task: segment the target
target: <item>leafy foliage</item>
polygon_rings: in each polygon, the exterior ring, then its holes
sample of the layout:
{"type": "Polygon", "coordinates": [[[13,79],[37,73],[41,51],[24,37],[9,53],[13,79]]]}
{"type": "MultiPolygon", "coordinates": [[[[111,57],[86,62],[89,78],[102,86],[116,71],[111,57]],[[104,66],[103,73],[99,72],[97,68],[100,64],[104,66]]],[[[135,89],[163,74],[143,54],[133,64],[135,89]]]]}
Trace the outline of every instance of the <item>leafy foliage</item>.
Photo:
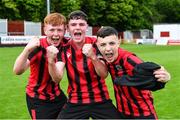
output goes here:
{"type": "Polygon", "coordinates": [[[172,23],[176,22],[179,23],[180,21],[180,0],[156,0],[155,3],[155,7],[156,11],[158,11],[161,16],[161,20],[160,22],[172,23]]]}
{"type": "MultiPolygon", "coordinates": [[[[115,27],[119,31],[129,30],[146,29],[152,29],[153,23],[178,23],[180,18],[180,0],[123,0],[50,0],[50,12],[60,12],[66,16],[74,10],[81,10],[85,12],[89,17],[89,25],[94,26],[107,26],[107,25],[115,27]]],[[[0,18],[6,18],[10,20],[16,20],[37,21],[43,21],[43,19],[47,13],[47,5],[46,0],[0,0],[0,18]]]]}

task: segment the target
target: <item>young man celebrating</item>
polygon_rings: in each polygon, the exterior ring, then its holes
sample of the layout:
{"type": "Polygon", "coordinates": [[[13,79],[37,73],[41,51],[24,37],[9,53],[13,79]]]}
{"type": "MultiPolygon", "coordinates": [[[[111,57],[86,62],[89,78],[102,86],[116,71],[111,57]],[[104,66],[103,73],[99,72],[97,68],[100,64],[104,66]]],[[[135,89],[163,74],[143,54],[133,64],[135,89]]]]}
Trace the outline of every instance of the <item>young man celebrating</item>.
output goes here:
{"type": "Polygon", "coordinates": [[[40,38],[35,38],[30,41],[29,42],[26,46],[22,52],[17,58],[15,62],[13,70],[15,74],[19,75],[23,73],[30,67],[30,74],[28,83],[26,87],[26,94],[27,106],[32,119],[56,119],[58,115],[66,101],[66,97],[63,92],[59,87],[59,83],[54,82],[55,80],[53,79],[61,79],[60,76],[61,76],[61,72],[59,67],[61,63],[60,62],[56,62],[57,60],[56,56],[59,51],[60,46],[61,47],[65,40],[64,38],[66,22],[66,18],[61,14],[57,13],[52,13],[48,15],[47,15],[44,20],[44,32],[46,36],[46,38],[38,39],[40,38]]]}
{"type": "Polygon", "coordinates": [[[119,118],[117,110],[110,99],[107,87],[105,84],[105,79],[108,74],[107,69],[104,63],[98,59],[96,55],[97,51],[95,46],[96,39],[91,37],[86,37],[86,31],[88,27],[87,20],[87,16],[84,12],[80,11],[73,11],[68,17],[68,30],[71,36],[71,40],[69,41],[67,45],[62,48],[61,58],[64,63],[66,67],[69,84],[68,89],[68,101],[63,108],[61,112],[57,118],[64,119],[87,119],[91,118],[98,119],[112,119],[119,118]]]}
{"type": "MultiPolygon", "coordinates": [[[[122,49],[119,47],[120,43],[120,41],[118,38],[118,33],[114,28],[110,27],[102,27],[97,33],[97,45],[102,55],[105,59],[108,67],[108,71],[110,72],[114,85],[114,89],[115,93],[117,107],[120,113],[124,115],[126,119],[155,119],[157,118],[155,110],[153,104],[153,99],[150,91],[143,88],[150,88],[148,84],[148,86],[143,83],[145,83],[149,82],[145,79],[141,79],[144,78],[148,78],[149,80],[157,78],[157,82],[163,83],[161,84],[165,83],[170,80],[170,74],[162,67],[158,67],[160,68],[156,70],[149,74],[149,69],[147,72],[143,69],[139,69],[142,65],[143,61],[132,53],[122,49]],[[130,79],[125,79],[125,83],[128,84],[142,84],[141,86],[143,89],[140,89],[137,87],[119,84],[119,85],[114,84],[117,77],[122,78],[128,78],[130,79]],[[138,71],[134,72],[134,71],[137,66],[138,66],[138,71]]],[[[154,66],[154,64],[152,65],[148,63],[144,63],[143,67],[150,69],[154,66]]],[[[153,82],[150,83],[153,84],[153,82]]]]}

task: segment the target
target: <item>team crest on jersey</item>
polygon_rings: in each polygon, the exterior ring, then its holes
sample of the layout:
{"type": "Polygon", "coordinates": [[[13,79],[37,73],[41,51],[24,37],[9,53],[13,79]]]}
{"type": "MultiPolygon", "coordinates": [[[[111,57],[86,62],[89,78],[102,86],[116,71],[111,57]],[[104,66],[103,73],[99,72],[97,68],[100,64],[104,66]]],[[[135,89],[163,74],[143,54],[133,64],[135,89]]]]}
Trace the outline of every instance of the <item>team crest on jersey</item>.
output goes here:
{"type": "Polygon", "coordinates": [[[72,55],[69,53],[66,54],[68,58],[72,55]]]}
{"type": "Polygon", "coordinates": [[[117,65],[115,66],[118,71],[122,69],[122,66],[121,65],[117,65]]]}

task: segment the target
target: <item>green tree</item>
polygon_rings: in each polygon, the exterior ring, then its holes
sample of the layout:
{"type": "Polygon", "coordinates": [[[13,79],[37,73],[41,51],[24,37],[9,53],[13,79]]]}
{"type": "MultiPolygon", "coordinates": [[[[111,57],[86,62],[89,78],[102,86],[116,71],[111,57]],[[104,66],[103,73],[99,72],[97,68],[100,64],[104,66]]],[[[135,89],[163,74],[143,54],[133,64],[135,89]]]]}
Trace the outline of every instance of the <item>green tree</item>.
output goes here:
{"type": "Polygon", "coordinates": [[[21,17],[19,13],[20,12],[18,8],[17,7],[17,3],[11,0],[2,0],[0,3],[0,18],[9,19],[10,20],[19,19],[21,17]]]}
{"type": "Polygon", "coordinates": [[[2,0],[0,3],[0,17],[2,18],[6,18],[10,20],[19,20],[36,21],[41,21],[42,19],[42,15],[41,11],[43,11],[43,3],[42,1],[44,0],[2,0]]]}
{"type": "Polygon", "coordinates": [[[129,19],[133,19],[135,18],[131,18],[132,14],[135,14],[133,13],[134,7],[137,3],[133,0],[115,0],[107,2],[107,10],[105,14],[106,14],[106,24],[110,24],[109,23],[117,29],[121,31],[125,30],[126,29],[130,29],[130,26],[129,19]]]}
{"type": "Polygon", "coordinates": [[[82,0],[81,6],[81,10],[85,12],[88,16],[89,20],[89,25],[94,26],[100,26],[104,25],[105,19],[104,20],[105,16],[105,13],[107,5],[106,4],[106,0],[82,0]]]}
{"type": "MultiPolygon", "coordinates": [[[[75,10],[82,10],[88,15],[89,19],[89,26],[112,26],[121,31],[128,30],[147,29],[152,29],[153,23],[179,23],[180,15],[180,0],[50,0],[50,12],[59,12],[66,16],[71,12],[75,10]]],[[[46,0],[0,0],[0,18],[6,18],[10,20],[16,20],[37,21],[42,21],[47,14],[47,5],[46,0]]]]}
{"type": "Polygon", "coordinates": [[[130,29],[152,29],[153,19],[153,15],[151,5],[152,7],[153,1],[151,0],[146,1],[144,0],[136,0],[136,1],[133,5],[133,10],[131,15],[128,20],[128,23],[130,23],[128,27],[130,29]]]}
{"type": "Polygon", "coordinates": [[[37,22],[41,21],[44,16],[41,11],[44,11],[43,3],[42,1],[44,0],[16,0],[17,8],[19,9],[21,17],[21,20],[33,21],[37,22]]]}
{"type": "Polygon", "coordinates": [[[53,8],[52,12],[53,11],[59,12],[66,16],[71,12],[75,10],[76,10],[80,9],[81,0],[55,0],[53,1],[52,2],[52,3],[54,7],[51,8],[53,8]]]}
{"type": "Polygon", "coordinates": [[[179,23],[180,19],[180,0],[155,0],[155,8],[158,13],[160,16],[160,21],[158,22],[169,23],[179,23]]]}
{"type": "Polygon", "coordinates": [[[132,29],[147,28],[151,28],[152,26],[152,14],[151,9],[149,9],[147,5],[149,5],[150,4],[152,0],[147,1],[143,0],[81,0],[83,1],[82,4],[81,9],[85,11],[86,11],[89,17],[89,21],[90,25],[95,26],[108,26],[106,25],[112,26],[119,30],[119,31],[123,31],[127,29],[131,30],[132,29]]]}

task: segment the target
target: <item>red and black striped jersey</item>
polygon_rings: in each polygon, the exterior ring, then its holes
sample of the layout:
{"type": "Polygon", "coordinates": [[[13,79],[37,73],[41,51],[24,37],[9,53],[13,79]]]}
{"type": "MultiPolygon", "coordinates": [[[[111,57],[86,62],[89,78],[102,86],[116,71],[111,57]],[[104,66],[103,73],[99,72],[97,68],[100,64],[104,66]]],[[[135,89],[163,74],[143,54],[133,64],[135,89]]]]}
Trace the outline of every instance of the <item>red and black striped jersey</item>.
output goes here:
{"type": "MultiPolygon", "coordinates": [[[[154,114],[156,117],[156,113],[153,104],[153,100],[152,96],[151,91],[147,90],[140,90],[134,87],[132,87],[117,85],[114,84],[114,88],[116,101],[117,107],[120,112],[125,114],[126,115],[138,117],[144,116],[148,116],[154,114]]],[[[119,51],[119,55],[117,59],[112,63],[106,63],[108,67],[108,70],[110,73],[113,81],[115,78],[116,77],[120,77],[123,75],[132,75],[132,71],[135,65],[143,62],[142,60],[132,53],[127,51],[120,48],[119,47],[118,53],[119,51]]]]}
{"type": "MultiPolygon", "coordinates": [[[[48,63],[46,53],[46,49],[49,45],[47,41],[47,38],[42,38],[40,41],[40,47],[37,48],[29,54],[28,58],[30,61],[30,74],[28,83],[26,87],[26,92],[30,97],[45,100],[53,100],[56,96],[60,95],[61,91],[59,84],[56,83],[52,81],[52,79],[48,71],[48,63]]],[[[67,42],[64,40],[63,40],[64,42],[61,43],[67,42]]],[[[59,45],[58,47],[60,47],[59,45]]]]}
{"type": "MultiPolygon", "coordinates": [[[[82,52],[82,49],[76,49],[76,47],[74,46],[72,41],[69,41],[69,42],[66,46],[62,47],[62,50],[61,57],[58,59],[61,60],[66,63],[65,64],[67,73],[67,75],[69,83],[67,93],[68,91],[69,101],[70,103],[85,104],[100,102],[110,99],[107,87],[105,83],[105,79],[103,79],[99,76],[98,76],[96,72],[93,64],[91,60],[85,56],[82,52]]],[[[85,39],[85,43],[88,43],[93,45],[95,53],[96,51],[97,53],[97,48],[95,44],[94,44],[96,41],[96,39],[91,37],[86,37],[85,39]]]]}

